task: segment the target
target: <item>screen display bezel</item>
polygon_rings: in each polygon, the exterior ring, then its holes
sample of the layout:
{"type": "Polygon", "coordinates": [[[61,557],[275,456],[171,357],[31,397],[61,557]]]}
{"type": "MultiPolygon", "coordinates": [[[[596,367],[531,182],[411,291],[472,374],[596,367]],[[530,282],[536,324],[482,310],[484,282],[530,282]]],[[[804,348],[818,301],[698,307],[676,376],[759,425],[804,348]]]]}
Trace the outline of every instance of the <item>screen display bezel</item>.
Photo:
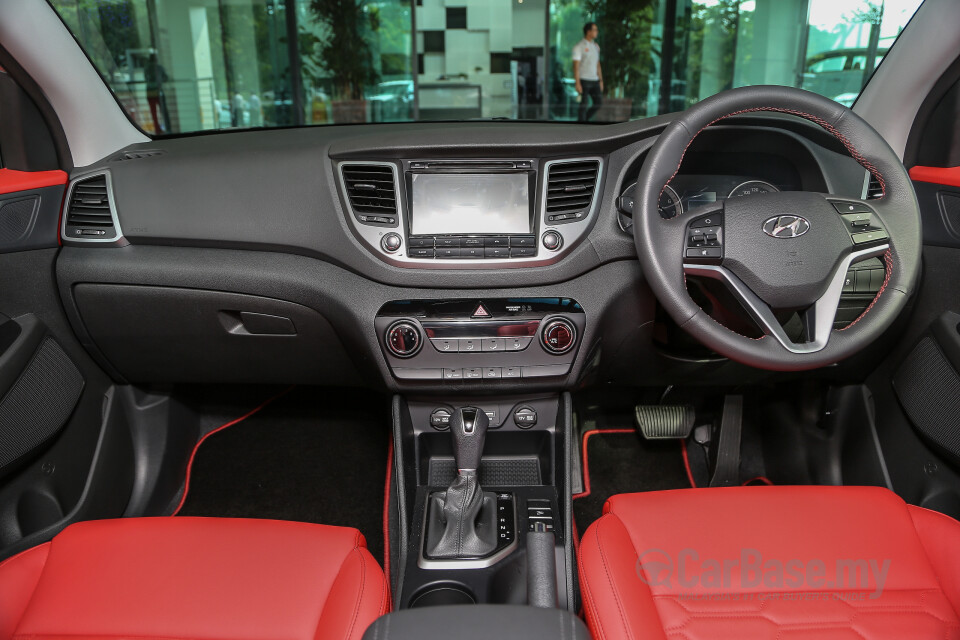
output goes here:
{"type": "Polygon", "coordinates": [[[534,235],[538,233],[536,212],[537,192],[537,178],[536,171],[531,169],[511,169],[497,170],[478,167],[474,168],[410,170],[405,171],[405,177],[407,212],[405,219],[406,232],[407,236],[415,236],[412,232],[414,219],[416,215],[413,205],[413,175],[419,174],[492,175],[517,174],[526,174],[528,182],[528,227],[529,231],[521,234],[504,232],[483,233],[467,231],[437,234],[422,234],[414,237],[489,237],[519,235],[534,235]]]}

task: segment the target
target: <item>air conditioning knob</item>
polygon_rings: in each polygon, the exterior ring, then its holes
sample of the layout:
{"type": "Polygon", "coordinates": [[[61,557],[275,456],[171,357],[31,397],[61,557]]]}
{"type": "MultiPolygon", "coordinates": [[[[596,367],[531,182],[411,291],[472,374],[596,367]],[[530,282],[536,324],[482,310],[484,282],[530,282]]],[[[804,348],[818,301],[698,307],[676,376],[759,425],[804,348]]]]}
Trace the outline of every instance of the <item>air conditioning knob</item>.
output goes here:
{"type": "Polygon", "coordinates": [[[546,351],[552,354],[558,355],[566,353],[574,346],[576,339],[576,328],[574,324],[565,318],[555,318],[548,321],[545,325],[541,335],[541,344],[546,351]]]}
{"type": "Polygon", "coordinates": [[[416,354],[422,346],[423,339],[419,327],[410,321],[404,320],[400,320],[390,325],[385,333],[385,342],[388,349],[393,355],[402,358],[410,357],[416,354]]]}

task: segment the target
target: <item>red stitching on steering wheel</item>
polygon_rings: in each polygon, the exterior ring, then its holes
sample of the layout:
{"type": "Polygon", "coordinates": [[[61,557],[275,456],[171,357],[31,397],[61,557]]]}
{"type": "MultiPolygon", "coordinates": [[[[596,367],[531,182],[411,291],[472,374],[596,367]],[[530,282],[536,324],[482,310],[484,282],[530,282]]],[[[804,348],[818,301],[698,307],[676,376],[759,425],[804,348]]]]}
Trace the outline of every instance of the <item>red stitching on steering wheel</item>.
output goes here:
{"type": "Polygon", "coordinates": [[[676,177],[686,153],[692,143],[705,129],[726,118],[746,113],[762,111],[784,113],[797,116],[813,122],[836,137],[844,146],[853,158],[873,175],[879,182],[881,189],[881,198],[886,195],[885,181],[879,171],[873,164],[866,160],[847,138],[840,133],[833,125],[819,117],[797,110],[775,107],[753,107],[732,112],[713,120],[705,125],[691,137],[684,149],[679,162],[677,168],[661,189],[660,196],[661,198],[667,185],[676,177]]]}

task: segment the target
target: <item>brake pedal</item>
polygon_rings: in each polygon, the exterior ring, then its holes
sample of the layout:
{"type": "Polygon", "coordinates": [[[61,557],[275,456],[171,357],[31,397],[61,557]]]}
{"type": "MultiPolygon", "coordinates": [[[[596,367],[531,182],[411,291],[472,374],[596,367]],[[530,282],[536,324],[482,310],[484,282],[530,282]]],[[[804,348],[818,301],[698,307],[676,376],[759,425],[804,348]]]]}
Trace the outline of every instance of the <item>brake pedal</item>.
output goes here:
{"type": "Polygon", "coordinates": [[[638,405],[635,409],[635,414],[637,425],[645,439],[651,440],[666,439],[686,439],[690,434],[695,422],[695,410],[689,405],[638,405]]]}

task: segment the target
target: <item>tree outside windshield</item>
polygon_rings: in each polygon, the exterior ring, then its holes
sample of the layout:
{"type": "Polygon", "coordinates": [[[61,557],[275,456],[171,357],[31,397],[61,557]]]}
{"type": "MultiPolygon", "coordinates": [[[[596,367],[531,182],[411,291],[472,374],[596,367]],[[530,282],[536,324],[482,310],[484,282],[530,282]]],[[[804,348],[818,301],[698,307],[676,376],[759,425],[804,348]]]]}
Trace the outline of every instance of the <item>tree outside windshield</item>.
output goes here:
{"type": "Polygon", "coordinates": [[[171,135],[208,130],[331,124],[486,119],[615,122],[680,111],[713,94],[738,86],[773,84],[808,89],[850,106],[921,2],[915,0],[50,0],[133,121],[149,135],[171,135]]]}

